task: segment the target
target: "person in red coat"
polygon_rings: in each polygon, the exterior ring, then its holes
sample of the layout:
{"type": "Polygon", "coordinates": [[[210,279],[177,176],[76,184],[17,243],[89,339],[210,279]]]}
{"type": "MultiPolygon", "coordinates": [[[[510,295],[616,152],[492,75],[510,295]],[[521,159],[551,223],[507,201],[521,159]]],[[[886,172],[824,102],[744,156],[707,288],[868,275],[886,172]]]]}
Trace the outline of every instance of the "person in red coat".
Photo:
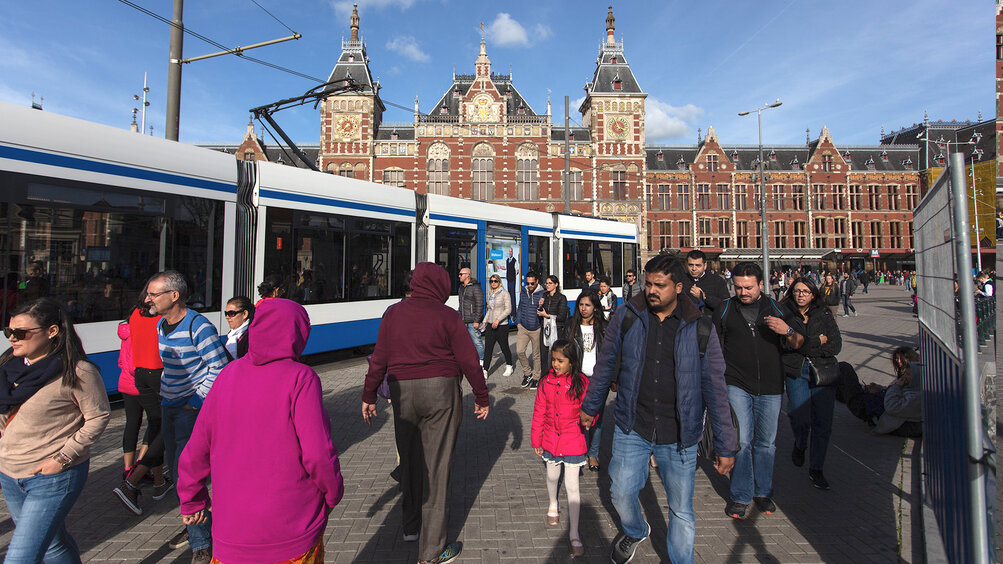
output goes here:
{"type": "Polygon", "coordinates": [[[531,444],[536,454],[546,461],[549,502],[547,521],[550,526],[557,526],[559,522],[557,495],[558,483],[563,465],[567,468],[564,479],[569,511],[569,537],[573,556],[584,556],[584,546],[580,539],[578,527],[580,509],[579,468],[586,464],[587,445],[584,433],[579,423],[579,412],[588,384],[588,377],[581,372],[581,362],[577,348],[573,342],[561,339],[551,346],[551,370],[539,383],[535,402],[531,432],[531,444]]]}

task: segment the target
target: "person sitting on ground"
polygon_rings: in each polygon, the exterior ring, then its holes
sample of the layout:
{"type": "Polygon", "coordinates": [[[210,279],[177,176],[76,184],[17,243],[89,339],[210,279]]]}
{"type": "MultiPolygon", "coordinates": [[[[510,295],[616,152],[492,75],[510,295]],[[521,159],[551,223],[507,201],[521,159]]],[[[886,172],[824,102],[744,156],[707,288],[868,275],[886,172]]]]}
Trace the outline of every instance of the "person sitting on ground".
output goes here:
{"type": "Polygon", "coordinates": [[[922,436],[922,365],[917,351],[910,347],[900,347],[895,349],[892,355],[892,362],[897,378],[890,386],[886,387],[873,383],[862,386],[856,373],[852,366],[844,362],[839,363],[840,374],[839,391],[850,412],[874,428],[875,433],[914,438],[922,436]]]}

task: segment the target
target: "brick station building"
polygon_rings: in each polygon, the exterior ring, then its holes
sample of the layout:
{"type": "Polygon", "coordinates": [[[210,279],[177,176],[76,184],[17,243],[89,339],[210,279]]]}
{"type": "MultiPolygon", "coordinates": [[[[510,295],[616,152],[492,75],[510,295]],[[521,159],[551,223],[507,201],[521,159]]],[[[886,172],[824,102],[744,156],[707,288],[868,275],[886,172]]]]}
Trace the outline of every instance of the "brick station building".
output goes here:
{"type": "MultiPolygon", "coordinates": [[[[350,78],[362,86],[361,91],[328,96],[320,105],[320,143],[299,146],[323,171],[411,189],[539,210],[586,214],[636,223],[642,235],[642,255],[704,249],[713,264],[760,256],[759,146],[727,144],[710,126],[697,145],[650,145],[645,139],[645,94],[625,57],[623,43],[614,39],[615,21],[611,8],[606,16],[606,31],[580,111],[582,126],[570,128],[570,210],[565,210],[563,188],[565,133],[562,120],[553,121],[549,99],[545,113],[536,112],[518,90],[511,74],[494,73],[484,40],[474,58],[473,74],[454,74],[441,96],[423,113],[416,98],[412,120],[401,124],[382,121],[385,106],[371,72],[356,10],[352,13],[348,38],[328,80],[350,78]]],[[[824,126],[816,139],[807,134],[804,145],[763,145],[771,257],[780,264],[805,263],[813,267],[856,266],[881,269],[913,266],[912,210],[920,202],[925,155],[918,140],[893,135],[874,145],[840,145],[824,126]]],[[[294,161],[275,147],[266,147],[250,126],[241,146],[213,146],[247,159],[294,161]]]]}

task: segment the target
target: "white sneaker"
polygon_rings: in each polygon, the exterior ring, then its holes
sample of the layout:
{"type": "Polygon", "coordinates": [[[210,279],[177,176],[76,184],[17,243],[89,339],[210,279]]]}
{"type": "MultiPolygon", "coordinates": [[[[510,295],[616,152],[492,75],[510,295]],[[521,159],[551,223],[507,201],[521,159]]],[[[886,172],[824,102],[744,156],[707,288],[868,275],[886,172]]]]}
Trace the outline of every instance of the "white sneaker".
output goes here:
{"type": "Polygon", "coordinates": [[[512,365],[507,365],[507,366],[503,374],[503,376],[510,376],[514,371],[514,366],[512,365]]]}
{"type": "Polygon", "coordinates": [[[488,371],[487,369],[482,369],[485,380],[487,380],[489,376],[488,371]]]}

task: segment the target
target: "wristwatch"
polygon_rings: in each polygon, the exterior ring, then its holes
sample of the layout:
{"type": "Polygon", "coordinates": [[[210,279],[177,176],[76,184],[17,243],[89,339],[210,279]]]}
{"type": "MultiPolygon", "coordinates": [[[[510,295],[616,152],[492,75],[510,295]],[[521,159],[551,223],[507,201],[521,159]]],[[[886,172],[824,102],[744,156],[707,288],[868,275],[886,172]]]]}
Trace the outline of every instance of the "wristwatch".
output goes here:
{"type": "Polygon", "coordinates": [[[789,326],[788,331],[787,329],[786,336],[789,337],[795,334],[794,328],[789,326]]]}
{"type": "Polygon", "coordinates": [[[53,455],[52,459],[57,462],[61,465],[61,470],[65,471],[71,464],[71,458],[61,452],[53,455]]]}

